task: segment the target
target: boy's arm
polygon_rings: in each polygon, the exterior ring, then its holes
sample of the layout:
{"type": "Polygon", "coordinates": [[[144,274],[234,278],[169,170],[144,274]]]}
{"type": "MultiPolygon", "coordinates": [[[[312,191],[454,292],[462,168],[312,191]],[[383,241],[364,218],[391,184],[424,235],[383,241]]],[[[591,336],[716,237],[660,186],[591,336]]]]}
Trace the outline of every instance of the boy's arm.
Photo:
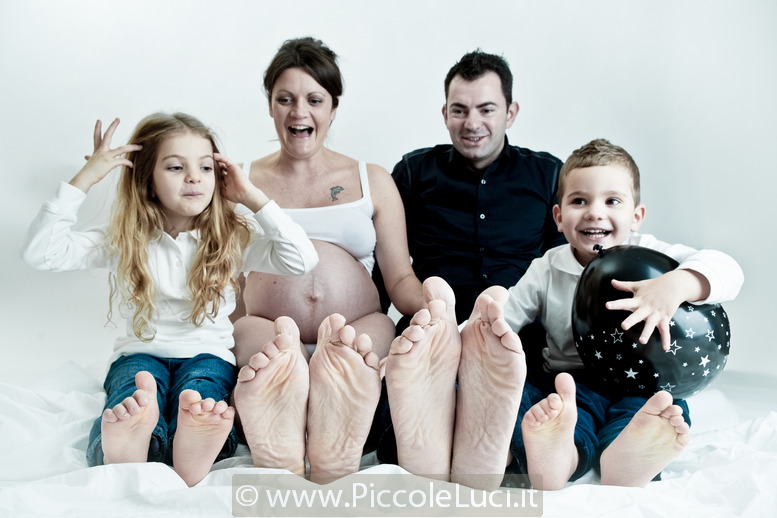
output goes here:
{"type": "Polygon", "coordinates": [[[670,245],[657,240],[650,235],[635,235],[635,239],[629,243],[647,247],[662,252],[676,259],[680,264],[677,269],[654,279],[635,282],[612,281],[616,289],[633,293],[633,297],[607,303],[607,309],[632,311],[631,315],[624,320],[622,327],[627,330],[639,322],[644,320],[645,326],[640,337],[640,343],[646,343],[654,330],[658,328],[661,338],[663,348],[668,351],[670,340],[669,323],[680,305],[686,301],[698,303],[716,303],[734,299],[738,294],[744,279],[743,273],[736,261],[725,253],[713,250],[698,250],[682,245],[670,245]]]}
{"type": "Polygon", "coordinates": [[[611,310],[625,310],[632,313],[620,324],[625,331],[644,320],[645,325],[638,341],[643,344],[647,343],[654,330],[658,328],[663,349],[670,350],[670,322],[682,302],[704,300],[709,296],[709,283],[705,277],[699,273],[688,269],[677,269],[655,278],[643,281],[631,282],[612,280],[612,286],[619,290],[632,293],[634,297],[607,302],[606,307],[611,310]]]}

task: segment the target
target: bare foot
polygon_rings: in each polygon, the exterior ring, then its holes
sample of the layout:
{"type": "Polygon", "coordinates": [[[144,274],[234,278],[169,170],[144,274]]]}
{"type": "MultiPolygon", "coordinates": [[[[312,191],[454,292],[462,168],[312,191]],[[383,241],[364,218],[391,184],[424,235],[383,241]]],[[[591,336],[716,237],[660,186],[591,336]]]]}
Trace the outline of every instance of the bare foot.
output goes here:
{"type": "Polygon", "coordinates": [[[186,389],[179,396],[178,424],[173,442],[173,463],[174,469],[190,487],[201,481],[209,471],[222,448],[232,428],[236,410],[223,401],[216,402],[213,398],[202,399],[197,391],[186,389]]]}
{"type": "Polygon", "coordinates": [[[358,471],[365,443],[371,426],[381,390],[378,356],[372,351],[370,338],[364,333],[356,338],[354,328],[346,324],[345,316],[334,314],[326,318],[319,327],[317,345],[310,361],[310,392],[308,405],[307,426],[308,439],[307,446],[311,480],[320,483],[326,483],[336,478],[358,471]]]}
{"type": "Polygon", "coordinates": [[[389,355],[386,360],[386,380],[392,418],[396,439],[399,465],[411,473],[447,479],[449,475],[456,399],[456,378],[461,352],[461,341],[455,316],[455,299],[452,289],[439,277],[431,277],[424,282],[424,291],[427,297],[428,309],[422,309],[414,315],[408,328],[392,342],[389,355]]]}
{"type": "Polygon", "coordinates": [[[508,297],[507,289],[494,285],[478,297],[471,316],[461,333],[462,343],[461,360],[458,369],[458,384],[452,467],[452,480],[473,487],[491,489],[499,487],[509,458],[509,447],[518,414],[526,372],[526,364],[520,340],[504,319],[503,307],[508,297]]]}
{"type": "Polygon", "coordinates": [[[133,395],[112,408],[104,410],[101,423],[101,438],[105,464],[117,463],[144,462],[148,461],[148,450],[152,433],[158,422],[159,416],[156,381],[148,371],[141,371],[135,374],[135,384],[137,388],[133,395]]]}
{"type": "Polygon", "coordinates": [[[252,356],[248,364],[239,371],[237,384],[234,391],[235,404],[252,457],[254,466],[283,469],[305,476],[305,430],[309,384],[307,363],[301,353],[298,328],[291,318],[279,317],[275,322],[276,337],[264,346],[262,351],[252,356]]]}
{"type": "Polygon", "coordinates": [[[690,441],[690,430],[682,415],[682,408],[673,404],[671,395],[664,390],[653,395],[601,455],[601,484],[637,487],[644,487],[676,457],[690,441]]]}
{"type": "Polygon", "coordinates": [[[534,489],[553,490],[563,489],[577,467],[578,453],[574,441],[574,432],[577,421],[576,388],[572,376],[567,373],[559,373],[555,380],[556,391],[532,407],[524,416],[521,425],[523,439],[526,451],[529,476],[534,489]]]}

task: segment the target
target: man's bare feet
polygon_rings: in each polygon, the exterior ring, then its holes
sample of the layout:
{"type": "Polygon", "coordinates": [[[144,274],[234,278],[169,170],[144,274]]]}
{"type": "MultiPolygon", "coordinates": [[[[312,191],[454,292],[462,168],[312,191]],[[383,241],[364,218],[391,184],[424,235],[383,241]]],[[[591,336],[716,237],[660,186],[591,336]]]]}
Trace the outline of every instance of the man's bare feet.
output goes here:
{"type": "Polygon", "coordinates": [[[472,487],[491,489],[499,487],[509,458],[509,447],[518,414],[526,373],[526,364],[520,340],[504,319],[503,307],[508,297],[507,290],[498,285],[485,290],[477,299],[471,316],[461,333],[462,343],[461,359],[458,369],[458,385],[452,466],[451,470],[452,480],[472,487]]]}
{"type": "Polygon", "coordinates": [[[285,469],[300,475],[305,476],[305,432],[309,384],[308,367],[300,348],[299,331],[292,318],[280,317],[275,322],[276,337],[264,346],[262,351],[252,356],[248,364],[240,370],[234,393],[235,404],[252,457],[254,466],[272,468],[285,469]]]}
{"type": "Polygon", "coordinates": [[[422,309],[414,315],[408,328],[392,342],[389,354],[386,360],[386,380],[392,418],[396,439],[399,465],[411,473],[445,478],[449,477],[456,398],[456,378],[461,352],[461,341],[455,316],[455,298],[452,290],[441,278],[431,277],[424,282],[424,291],[427,297],[428,309],[422,309]]]}
{"type": "Polygon", "coordinates": [[[135,374],[135,382],[137,389],[131,396],[112,408],[105,409],[102,416],[101,427],[101,438],[105,464],[117,463],[144,462],[148,461],[148,450],[152,433],[158,422],[159,416],[159,409],[157,399],[157,388],[155,378],[148,372],[142,371],[135,374]]]}
{"type": "Polygon", "coordinates": [[[197,391],[186,389],[179,396],[178,424],[173,442],[173,468],[190,487],[201,481],[209,471],[222,448],[232,428],[236,410],[223,401],[216,402],[213,398],[202,399],[197,391]]]}
{"type": "Polygon", "coordinates": [[[688,424],[684,421],[681,408],[673,403],[671,395],[664,390],[653,395],[601,455],[601,484],[611,485],[644,487],[674,459],[690,441],[690,430],[688,424]]]}
{"type": "Polygon", "coordinates": [[[521,427],[524,444],[526,451],[529,477],[535,489],[552,490],[562,489],[575,471],[578,463],[578,453],[574,441],[574,432],[577,421],[576,388],[572,376],[567,373],[561,373],[556,376],[555,385],[557,393],[553,393],[535,405],[524,415],[521,427]]]}
{"type": "Polygon", "coordinates": [[[365,333],[356,337],[353,327],[346,325],[345,316],[334,314],[326,318],[319,327],[317,345],[310,360],[310,388],[307,418],[307,449],[311,480],[318,483],[325,483],[345,475],[358,471],[364,447],[372,422],[380,395],[381,387],[378,356],[371,350],[371,340],[365,333]]]}

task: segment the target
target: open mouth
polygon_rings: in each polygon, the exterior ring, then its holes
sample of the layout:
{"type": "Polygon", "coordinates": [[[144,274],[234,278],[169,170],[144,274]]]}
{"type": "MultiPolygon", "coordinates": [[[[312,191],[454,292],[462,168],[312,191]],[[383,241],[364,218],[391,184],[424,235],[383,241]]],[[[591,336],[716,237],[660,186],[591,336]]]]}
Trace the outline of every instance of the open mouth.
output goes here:
{"type": "Polygon", "coordinates": [[[585,229],[580,232],[587,237],[597,239],[603,238],[609,235],[612,231],[601,229],[585,229]]]}
{"type": "Polygon", "coordinates": [[[309,136],[312,134],[313,128],[308,126],[289,126],[289,130],[293,136],[309,136]]]}

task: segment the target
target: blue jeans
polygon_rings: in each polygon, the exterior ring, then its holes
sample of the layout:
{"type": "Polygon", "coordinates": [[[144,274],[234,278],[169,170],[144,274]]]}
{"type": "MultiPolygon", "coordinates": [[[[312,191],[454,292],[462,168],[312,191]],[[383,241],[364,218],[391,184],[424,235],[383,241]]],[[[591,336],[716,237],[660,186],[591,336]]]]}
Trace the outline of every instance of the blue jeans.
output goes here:
{"type": "MultiPolygon", "coordinates": [[[[646,402],[647,398],[630,396],[619,398],[614,398],[603,395],[590,388],[585,384],[576,382],[576,400],[578,415],[574,433],[574,441],[578,451],[578,466],[569,481],[576,480],[593,468],[598,470],[601,453],[609,446],[646,402]]],[[[519,472],[528,473],[525,448],[521,432],[521,424],[524,414],[535,404],[543,399],[554,390],[550,384],[544,384],[544,391],[528,381],[524,387],[521,403],[511,443],[511,451],[517,462],[519,472]]],[[[690,425],[689,409],[685,400],[675,400],[674,403],[682,408],[684,420],[690,425]]],[[[581,373],[570,372],[577,379],[581,373]]],[[[550,380],[555,378],[556,373],[552,373],[550,380]]],[[[659,474],[655,479],[661,479],[659,474]]]]}
{"type": "MultiPolygon", "coordinates": [[[[147,461],[153,462],[163,462],[172,465],[172,445],[177,425],[179,394],[186,389],[196,390],[204,398],[212,398],[217,401],[227,400],[236,383],[236,367],[225,360],[209,354],[201,354],[191,358],[161,358],[146,354],[133,354],[118,358],[110,367],[104,383],[106,394],[105,408],[112,408],[136,392],[135,373],[146,370],[153,375],[157,384],[157,400],[160,412],[159,420],[152,434],[147,461]]],[[[87,461],[89,466],[103,465],[104,461],[101,439],[101,417],[96,419],[91,430],[87,450],[87,461]]],[[[217,460],[223,459],[233,455],[237,446],[237,437],[233,427],[217,460]]]]}

